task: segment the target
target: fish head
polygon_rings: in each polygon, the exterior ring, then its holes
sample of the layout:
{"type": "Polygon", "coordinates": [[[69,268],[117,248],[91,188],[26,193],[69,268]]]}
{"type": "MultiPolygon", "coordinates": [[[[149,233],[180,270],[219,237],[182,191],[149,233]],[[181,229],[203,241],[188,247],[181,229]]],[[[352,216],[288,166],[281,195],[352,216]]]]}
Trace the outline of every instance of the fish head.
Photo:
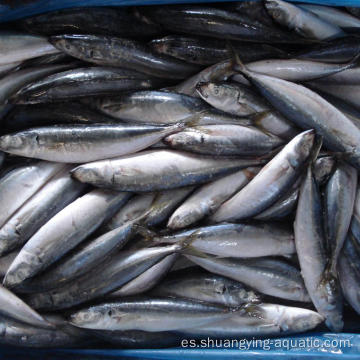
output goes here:
{"type": "Polygon", "coordinates": [[[236,306],[240,304],[247,303],[260,303],[261,301],[259,296],[254,292],[245,288],[242,284],[227,284],[229,285],[224,285],[225,289],[224,292],[229,301],[230,304],[236,306]]]}
{"type": "Polygon", "coordinates": [[[294,138],[287,146],[292,147],[295,155],[297,156],[292,156],[292,166],[297,167],[301,163],[309,159],[311,154],[314,149],[315,140],[316,136],[315,132],[312,128],[311,130],[307,130],[301,133],[294,138]]]}
{"type": "Polygon", "coordinates": [[[197,84],[196,89],[200,96],[204,99],[206,99],[210,97],[216,99],[222,99],[226,96],[228,95],[228,87],[227,87],[223,84],[219,83],[207,82],[201,82],[197,84]]]}
{"type": "Polygon", "coordinates": [[[71,324],[78,327],[91,328],[98,328],[103,321],[104,320],[103,315],[103,310],[94,308],[91,308],[87,309],[81,310],[75,313],[70,316],[70,320],[71,324]]]}
{"type": "Polygon", "coordinates": [[[88,183],[88,182],[93,184],[97,183],[98,180],[101,175],[98,170],[96,166],[92,166],[91,162],[88,166],[87,164],[79,166],[72,170],[70,172],[73,177],[81,182],[88,183]]]}
{"type": "Polygon", "coordinates": [[[169,50],[171,49],[167,40],[165,39],[167,38],[161,38],[163,39],[158,39],[152,40],[149,44],[150,47],[158,53],[162,54],[166,54],[171,55],[172,52],[169,50]]]}
{"type": "Polygon", "coordinates": [[[265,2],[265,6],[268,12],[274,20],[280,24],[286,25],[288,19],[288,15],[286,11],[284,11],[284,3],[283,1],[275,0],[266,0],[265,2]]]}
{"type": "Polygon", "coordinates": [[[4,135],[0,137],[0,148],[2,151],[11,153],[18,150],[23,150],[30,145],[31,141],[31,139],[24,134],[22,133],[16,133],[14,134],[4,135]]]}
{"type": "Polygon", "coordinates": [[[203,134],[193,131],[187,132],[186,130],[184,131],[173,134],[170,135],[163,139],[163,142],[167,145],[173,148],[180,148],[185,145],[195,145],[195,144],[203,142],[202,139],[203,134]]]}

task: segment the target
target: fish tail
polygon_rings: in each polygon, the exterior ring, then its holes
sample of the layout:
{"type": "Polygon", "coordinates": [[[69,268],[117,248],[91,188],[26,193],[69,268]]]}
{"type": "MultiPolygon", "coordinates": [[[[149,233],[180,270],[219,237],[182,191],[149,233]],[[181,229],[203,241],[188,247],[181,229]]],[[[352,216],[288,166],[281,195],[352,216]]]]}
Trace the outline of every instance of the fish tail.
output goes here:
{"type": "Polygon", "coordinates": [[[232,56],[231,60],[232,62],[232,66],[234,70],[240,72],[244,74],[245,74],[249,73],[244,64],[241,60],[238,54],[230,41],[227,41],[226,46],[228,50],[232,56]]]}

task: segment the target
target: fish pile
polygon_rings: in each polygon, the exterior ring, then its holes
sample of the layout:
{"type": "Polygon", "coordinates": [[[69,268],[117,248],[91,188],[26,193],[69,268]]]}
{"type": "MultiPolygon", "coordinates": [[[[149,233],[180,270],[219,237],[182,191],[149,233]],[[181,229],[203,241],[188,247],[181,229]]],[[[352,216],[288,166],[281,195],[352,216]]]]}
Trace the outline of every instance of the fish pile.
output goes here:
{"type": "Polygon", "coordinates": [[[0,234],[0,317],[0,344],[30,347],[85,347],[105,344],[133,348],[177,346],[183,338],[222,338],[292,334],[317,329],[343,330],[345,310],[360,314],[360,186],[357,179],[360,168],[360,10],[266,0],[213,4],[164,6],[76,8],[41,14],[3,25],[9,30],[0,32],[0,111],[1,115],[0,234]]]}

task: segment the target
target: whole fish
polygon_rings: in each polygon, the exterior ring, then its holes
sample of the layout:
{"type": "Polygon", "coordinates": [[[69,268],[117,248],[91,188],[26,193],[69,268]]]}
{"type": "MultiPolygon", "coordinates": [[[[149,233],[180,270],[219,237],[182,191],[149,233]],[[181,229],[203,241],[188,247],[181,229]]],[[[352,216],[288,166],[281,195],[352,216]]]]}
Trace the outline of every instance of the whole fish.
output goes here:
{"type": "Polygon", "coordinates": [[[328,22],[338,26],[345,30],[345,31],[349,32],[360,29],[360,21],[357,17],[353,16],[346,12],[341,10],[334,7],[317,5],[313,4],[302,4],[298,6],[309,11],[313,13],[322,19],[328,22]]]}
{"type": "Polygon", "coordinates": [[[49,43],[46,37],[41,36],[15,32],[1,31],[0,34],[0,65],[13,63],[48,54],[58,53],[60,51],[49,43]]]}
{"type": "Polygon", "coordinates": [[[301,268],[301,272],[310,297],[319,313],[325,317],[325,322],[328,327],[334,331],[341,331],[343,326],[342,313],[342,300],[338,282],[336,275],[328,267],[329,256],[327,252],[322,220],[321,200],[318,186],[313,177],[311,164],[307,171],[305,180],[301,186],[294,227],[296,248],[301,268]]]}
{"type": "Polygon", "coordinates": [[[266,303],[261,304],[250,304],[245,307],[246,314],[234,312],[233,317],[194,328],[182,330],[182,335],[193,336],[207,336],[223,338],[223,337],[246,336],[277,335],[286,334],[290,334],[308,331],[314,328],[318,325],[323,322],[323,317],[316,312],[305,308],[293,307],[276,304],[266,303]]]}
{"type": "Polygon", "coordinates": [[[6,222],[20,207],[55,175],[65,168],[65,165],[56,163],[45,162],[37,162],[15,167],[14,169],[10,170],[0,178],[0,201],[2,205],[2,210],[0,214],[0,226],[3,226],[6,222]]]}
{"type": "MultiPolygon", "coordinates": [[[[158,39],[152,40],[148,45],[158,53],[172,56],[181,60],[192,63],[203,65],[211,65],[227,59],[231,57],[231,53],[224,42],[220,40],[208,38],[204,38],[188,37],[176,35],[171,35],[158,39]]],[[[243,61],[247,62],[259,60],[266,58],[274,58],[286,56],[286,53],[270,45],[264,44],[254,44],[233,42],[234,50],[244,56],[243,61]]]]}
{"type": "Polygon", "coordinates": [[[1,255],[23,245],[34,233],[57,213],[77,198],[84,191],[85,186],[71,178],[69,172],[72,166],[65,166],[65,168],[52,178],[19,209],[14,213],[0,229],[0,253],[1,255]]]}
{"type": "Polygon", "coordinates": [[[119,68],[103,67],[81,67],[75,69],[59,72],[46,77],[32,83],[24,87],[15,94],[10,101],[17,104],[29,104],[71,100],[80,97],[97,96],[117,94],[125,91],[145,89],[151,88],[159,85],[159,80],[146,78],[146,75],[133,71],[119,68]]]}
{"type": "Polygon", "coordinates": [[[254,127],[249,127],[238,125],[216,125],[198,126],[187,128],[180,132],[168,136],[163,139],[164,143],[168,145],[172,148],[206,155],[225,156],[229,156],[233,155],[246,157],[253,156],[260,156],[268,153],[282,145],[285,141],[274,135],[265,133],[254,127]]]}
{"type": "Polygon", "coordinates": [[[281,196],[285,190],[292,185],[301,173],[309,158],[314,142],[315,135],[313,130],[309,130],[298,135],[292,140],[264,167],[260,171],[248,184],[232,197],[220,206],[220,208],[209,218],[213,222],[217,222],[246,219],[258,214],[276,202],[281,196]]]}
{"type": "Polygon", "coordinates": [[[108,187],[124,191],[128,191],[141,192],[165,190],[191,185],[202,184],[250,166],[254,166],[262,164],[265,161],[261,159],[247,159],[213,158],[172,150],[148,150],[133,155],[95,162],[79,166],[72,171],[73,176],[80,181],[101,187],[108,187]]]}
{"type": "Polygon", "coordinates": [[[57,65],[45,65],[40,67],[28,68],[13,72],[12,72],[0,79],[0,103],[3,104],[7,103],[10,97],[13,95],[24,86],[43,77],[69,68],[72,65],[64,64],[66,65],[59,64],[57,65]]]}
{"type": "Polygon", "coordinates": [[[50,42],[58,49],[78,59],[104,66],[110,66],[121,67],[139,71],[143,73],[161,78],[174,79],[183,79],[197,72],[200,68],[196,65],[187,63],[176,59],[172,57],[158,54],[150,48],[134,40],[120,38],[108,36],[94,35],[78,35],[58,35],[50,37],[50,42]]]}
{"type": "Polygon", "coordinates": [[[300,132],[288,121],[279,114],[275,112],[267,102],[246,85],[235,83],[218,83],[207,82],[199,83],[196,88],[200,97],[212,106],[218,109],[237,116],[242,116],[255,115],[259,113],[254,119],[254,124],[267,131],[282,138],[291,139],[300,132]]]}
{"type": "Polygon", "coordinates": [[[182,231],[173,234],[152,238],[157,243],[175,243],[184,241],[188,238],[191,243],[189,246],[197,251],[214,255],[221,257],[246,258],[276,255],[287,255],[295,252],[294,237],[292,231],[282,226],[279,226],[273,223],[245,224],[234,224],[226,223],[212,226],[200,227],[182,231]]]}
{"type": "Polygon", "coordinates": [[[30,295],[27,300],[28,304],[34,308],[38,308],[51,310],[68,308],[96,298],[112,292],[121,287],[169,255],[179,252],[184,248],[185,244],[176,244],[170,246],[145,248],[131,251],[123,251],[116,254],[109,260],[105,261],[100,265],[71,282],[60,287],[49,291],[30,295]]]}
{"type": "Polygon", "coordinates": [[[78,248],[77,248],[59,263],[54,264],[52,268],[26,281],[14,290],[18,292],[25,293],[44,292],[59,287],[68,282],[88,272],[101,263],[112,253],[122,248],[131,238],[135,232],[133,224],[129,222],[96,238],[90,240],[78,248]]]}
{"type": "Polygon", "coordinates": [[[93,190],[73,202],[60,211],[53,217],[32,236],[19,253],[9,269],[4,280],[4,284],[8,287],[14,286],[20,284],[25,280],[35,275],[53,263],[77,245],[93,232],[121,206],[128,197],[127,193],[122,193],[106,190],[93,190]]]}
{"type": "Polygon", "coordinates": [[[186,328],[189,326],[189,320],[195,326],[199,326],[231,316],[231,309],[217,304],[211,304],[185,299],[161,298],[139,298],[131,298],[93,306],[77,311],[70,316],[71,324],[81,328],[113,330],[140,330],[153,332],[175,330],[186,328]]]}
{"type": "Polygon", "coordinates": [[[2,120],[2,125],[6,133],[10,133],[35,127],[62,124],[82,124],[115,122],[116,120],[87,107],[82,104],[74,102],[68,102],[64,103],[56,103],[24,105],[15,106],[2,120]]]}
{"type": "Polygon", "coordinates": [[[169,92],[159,91],[138,91],[117,97],[104,98],[97,102],[97,106],[100,111],[115,118],[135,123],[167,124],[178,123],[210,109],[204,102],[196,98],[184,95],[169,92]]]}
{"type": "Polygon", "coordinates": [[[153,19],[169,30],[176,33],[185,33],[224,39],[265,43],[296,43],[300,40],[291,34],[286,33],[274,27],[266,26],[258,22],[254,22],[238,13],[218,9],[199,5],[183,5],[181,6],[171,6],[153,7],[147,11],[153,19]]]}
{"type": "Polygon", "coordinates": [[[73,124],[74,125],[63,125],[34,128],[6,135],[0,136],[0,149],[9,153],[27,157],[59,162],[74,163],[83,163],[98,160],[105,159],[137,152],[146,148],[157,142],[167,135],[173,132],[179,131],[183,128],[183,124],[179,124],[167,126],[135,125],[113,124],[90,124],[86,126],[73,124]]]}
{"type": "Polygon", "coordinates": [[[209,271],[216,274],[221,275],[240,282],[264,294],[284,299],[305,302],[309,302],[310,298],[307,292],[299,270],[282,259],[274,259],[270,257],[248,259],[209,257],[205,258],[190,255],[186,255],[191,261],[209,271]]]}
{"type": "Polygon", "coordinates": [[[194,300],[220,304],[231,307],[238,306],[247,303],[257,303],[261,301],[257,294],[240,283],[231,279],[207,272],[203,270],[184,269],[173,272],[151,291],[151,294],[155,296],[188,298],[194,300]]]}
{"type": "Polygon", "coordinates": [[[167,274],[171,267],[172,267],[178,256],[178,254],[171,254],[161,260],[157,263],[117,290],[106,296],[110,299],[114,298],[137,295],[145,292],[151,289],[159,283],[167,274]]]}
{"type": "Polygon", "coordinates": [[[360,168],[360,129],[345,115],[339,110],[313,91],[301,85],[284,80],[248,71],[243,65],[239,64],[240,70],[255,87],[286,117],[300,127],[304,129],[312,129],[316,130],[317,134],[323,136],[324,145],[330,150],[349,153],[348,159],[356,168],[360,168]]]}
{"type": "Polygon", "coordinates": [[[357,56],[360,50],[360,45],[356,37],[345,37],[347,38],[336,39],[332,41],[325,42],[324,44],[318,44],[312,49],[304,51],[304,49],[296,55],[296,58],[302,58],[310,60],[317,61],[332,63],[343,63],[351,61],[355,56],[357,56]]]}
{"type": "Polygon", "coordinates": [[[56,329],[45,329],[15,321],[3,317],[0,322],[0,343],[7,346],[11,346],[35,348],[48,348],[71,347],[80,347],[94,342],[94,339],[88,340],[89,335],[80,329],[71,325],[58,315],[49,315],[45,318],[52,323],[56,324],[56,329]]]}
{"type": "Polygon", "coordinates": [[[281,25],[286,27],[290,30],[294,30],[299,35],[309,39],[326,40],[345,36],[345,34],[341,29],[341,28],[332,23],[325,21],[312,13],[300,7],[281,0],[265,0],[265,7],[272,18],[281,25]]]}
{"type": "MultiPolygon", "coordinates": [[[[181,339],[178,334],[174,334],[173,332],[147,332],[138,330],[120,331],[92,330],[90,333],[107,342],[115,345],[122,348],[139,349],[164,348],[179,346],[181,339]]],[[[87,332],[90,330],[86,330],[87,332]]]]}
{"type": "Polygon", "coordinates": [[[0,286],[0,314],[4,316],[10,317],[10,318],[36,327],[47,328],[53,328],[55,327],[43,318],[43,317],[30,307],[18,297],[10,291],[1,285],[0,286]]]}
{"type": "Polygon", "coordinates": [[[179,206],[171,216],[166,226],[172,229],[184,228],[198,221],[217,210],[221,205],[223,203],[243,187],[259,172],[260,168],[251,167],[226,176],[225,176],[217,180],[201,186],[179,206]]]}
{"type": "Polygon", "coordinates": [[[160,26],[154,23],[147,23],[136,17],[131,8],[121,7],[78,7],[80,8],[63,9],[33,16],[22,20],[24,27],[29,31],[47,35],[62,34],[87,34],[114,35],[128,37],[151,37],[160,34],[160,26]]]}
{"type": "Polygon", "coordinates": [[[336,273],[338,257],[347,235],[352,217],[356,194],[358,177],[357,171],[351,166],[344,163],[339,163],[335,171],[332,175],[327,183],[325,193],[325,212],[326,234],[328,243],[328,247],[331,251],[332,256],[331,263],[333,267],[332,271],[336,273]]]}

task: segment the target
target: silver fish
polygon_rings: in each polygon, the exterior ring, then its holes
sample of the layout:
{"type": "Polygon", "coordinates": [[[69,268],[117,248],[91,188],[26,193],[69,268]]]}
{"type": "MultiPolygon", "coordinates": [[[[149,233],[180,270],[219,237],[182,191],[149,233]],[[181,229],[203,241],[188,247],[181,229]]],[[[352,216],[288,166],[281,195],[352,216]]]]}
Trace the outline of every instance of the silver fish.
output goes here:
{"type": "Polygon", "coordinates": [[[257,257],[275,255],[288,255],[295,252],[294,237],[292,231],[281,226],[271,223],[249,224],[230,224],[226,223],[216,225],[191,229],[160,237],[153,238],[153,241],[161,243],[174,243],[188,239],[191,243],[189,246],[197,251],[222,257],[245,258],[257,257]]]}
{"type": "Polygon", "coordinates": [[[0,59],[0,65],[8,64],[33,58],[48,54],[58,53],[60,51],[49,43],[46,37],[21,33],[1,31],[0,35],[0,59]]]}
{"type": "Polygon", "coordinates": [[[300,174],[308,160],[313,147],[315,134],[313,130],[309,130],[298,135],[285,146],[249,183],[236,194],[220,206],[220,207],[210,218],[211,221],[216,222],[246,219],[258,214],[277,201],[288,187],[292,185],[300,174]]]}
{"type": "Polygon", "coordinates": [[[345,36],[345,33],[337,26],[322,19],[308,11],[297,6],[281,0],[265,0],[265,6],[268,12],[273,18],[279,24],[289,28],[290,30],[294,30],[299,35],[309,39],[326,40],[333,38],[345,36]]]}
{"type": "Polygon", "coordinates": [[[115,298],[119,297],[137,295],[143,293],[151,289],[159,283],[166,275],[170,269],[173,265],[179,254],[171,254],[161,260],[156,264],[151,267],[135,278],[117,290],[108,295],[107,294],[107,298],[115,298]]]}
{"type": "Polygon", "coordinates": [[[48,181],[65,167],[65,165],[56,163],[47,162],[38,162],[23,166],[19,166],[5,174],[0,179],[0,202],[2,204],[2,210],[0,214],[0,226],[3,226],[10,217],[32,196],[48,181]]]}
{"type": "Polygon", "coordinates": [[[200,220],[206,216],[214,212],[228,199],[235,193],[245,186],[260,170],[261,168],[251,167],[226,176],[207,184],[201,186],[179,206],[171,216],[166,226],[172,229],[184,228],[200,220]]]}
{"type": "Polygon", "coordinates": [[[265,133],[254,127],[249,127],[238,125],[230,125],[217,125],[197,126],[188,128],[176,134],[172,134],[164,138],[163,141],[172,148],[202,154],[219,156],[217,155],[229,156],[233,155],[246,157],[251,156],[260,156],[270,152],[284,143],[284,141],[278,137],[269,133],[265,133]]]}
{"type": "Polygon", "coordinates": [[[216,303],[228,306],[239,306],[246,303],[256,303],[260,302],[259,295],[245,287],[244,285],[234,280],[201,270],[195,270],[191,268],[173,272],[151,291],[151,295],[165,297],[178,297],[185,298],[212,303],[216,303]]]}
{"type": "Polygon", "coordinates": [[[307,289],[312,301],[319,313],[325,317],[327,326],[334,331],[339,331],[343,328],[342,311],[342,300],[337,279],[333,273],[327,268],[328,264],[328,257],[325,247],[326,246],[322,221],[322,214],[320,194],[312,173],[312,166],[309,166],[307,172],[305,180],[302,185],[298,202],[294,227],[296,248],[301,268],[301,272],[307,289]]]}
{"type": "MultiPolygon", "coordinates": [[[[360,85],[360,67],[354,67],[356,68],[351,68],[325,77],[311,82],[309,83],[316,88],[316,86],[319,86],[319,90],[326,91],[326,85],[330,84],[331,85],[345,86],[346,85],[360,85]]],[[[336,89],[331,87],[330,89],[336,89]]]]}
{"type": "Polygon", "coordinates": [[[66,206],[77,198],[84,191],[85,186],[71,178],[69,172],[72,166],[65,166],[65,168],[52,178],[19,209],[12,215],[0,229],[0,254],[3,254],[17,247],[21,246],[52,217],[66,206]]]}
{"type": "Polygon", "coordinates": [[[79,166],[72,171],[73,176],[79,180],[96,186],[113,188],[124,191],[135,191],[135,192],[164,190],[169,189],[208,182],[243,168],[262,164],[265,161],[261,159],[220,159],[201,156],[189,153],[172,150],[149,150],[128,156],[95,162],[79,166]]]}
{"type": "Polygon", "coordinates": [[[331,263],[333,268],[332,271],[336,273],[338,257],[347,235],[352,217],[356,194],[358,177],[357,171],[351,166],[344,163],[339,163],[335,171],[327,183],[325,193],[325,213],[326,233],[329,249],[331,249],[332,258],[331,263]]]}
{"type": "Polygon", "coordinates": [[[183,128],[182,124],[167,126],[135,125],[119,125],[92,124],[87,126],[74,124],[72,125],[59,125],[56,127],[45,127],[35,128],[3,136],[0,139],[0,149],[13,154],[29,157],[52,161],[72,163],[82,163],[110,158],[133,153],[144,149],[159,141],[164,137],[183,128]]]}
{"type": "Polygon", "coordinates": [[[275,259],[269,257],[248,259],[208,257],[207,258],[194,256],[190,255],[186,255],[190,260],[211,272],[217,274],[233,279],[251,287],[256,290],[264,294],[284,299],[305,302],[309,302],[310,298],[307,292],[299,270],[283,260],[275,259]]]}
{"type": "Polygon", "coordinates": [[[0,276],[3,277],[4,277],[8,269],[13,261],[16,257],[20,250],[21,249],[17,249],[13,251],[4,256],[1,256],[0,259],[0,276]]]}
{"type": "Polygon", "coordinates": [[[93,190],[71,203],[53,217],[31,237],[22,249],[10,267],[4,279],[4,284],[9,287],[14,286],[35,275],[50,265],[66,253],[77,245],[93,232],[122,205],[129,195],[109,190],[93,190]]]}
{"type": "Polygon", "coordinates": [[[200,326],[209,322],[222,319],[231,316],[231,311],[227,307],[215,304],[209,304],[186,299],[158,298],[140,298],[136,299],[125,299],[90,307],[76,312],[71,315],[71,324],[81,328],[113,330],[140,330],[153,332],[175,330],[187,328],[190,320],[193,326],[200,326]]]}
{"type": "Polygon", "coordinates": [[[89,241],[69,255],[59,263],[55,264],[52,268],[25,282],[14,289],[20,293],[25,293],[44,292],[59,287],[68,282],[90,271],[110,255],[124,246],[131,238],[135,232],[134,225],[130,222],[89,241]]]}
{"type": "Polygon", "coordinates": [[[349,152],[348,160],[356,167],[360,167],[360,131],[348,117],[335,107],[313,91],[301,85],[284,80],[248,71],[243,65],[240,65],[240,70],[265,97],[284,115],[290,120],[303,129],[315,129],[318,135],[323,137],[324,144],[329,150],[344,152],[349,152]]]}
{"type": "Polygon", "coordinates": [[[107,260],[91,271],[84,274],[75,280],[56,289],[45,292],[30,295],[27,300],[29,305],[35,308],[39,308],[51,310],[68,308],[96,298],[112,292],[121,287],[130,281],[135,278],[167,256],[180,251],[184,248],[183,244],[170,245],[172,246],[145,248],[138,250],[120,252],[109,260],[107,260]]]}

